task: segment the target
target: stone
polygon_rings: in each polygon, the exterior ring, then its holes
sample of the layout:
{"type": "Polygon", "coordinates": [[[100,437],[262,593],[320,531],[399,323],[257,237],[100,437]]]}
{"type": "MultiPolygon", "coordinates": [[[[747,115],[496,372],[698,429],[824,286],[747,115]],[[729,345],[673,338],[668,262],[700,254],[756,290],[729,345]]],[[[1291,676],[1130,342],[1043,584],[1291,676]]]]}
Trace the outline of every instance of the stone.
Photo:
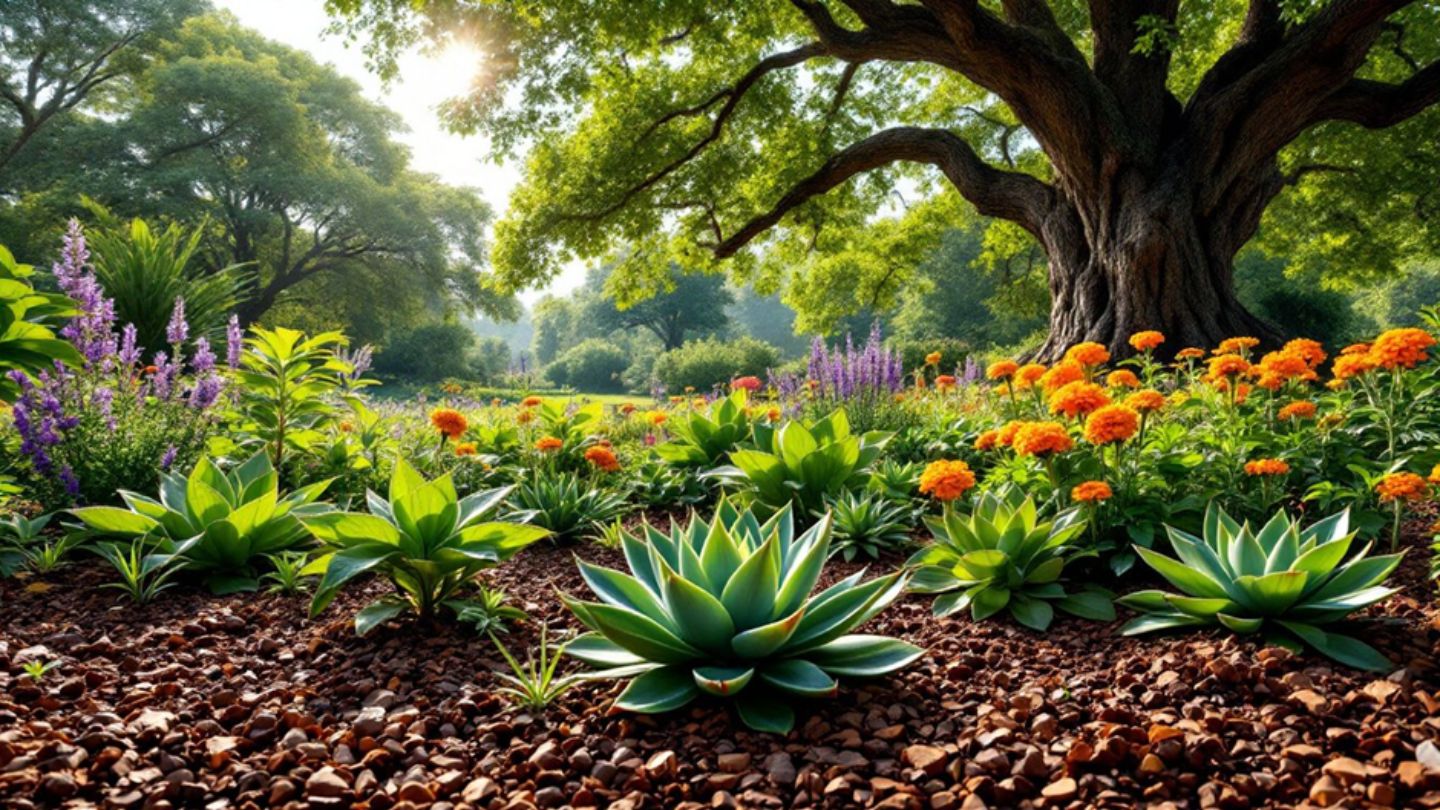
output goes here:
{"type": "Polygon", "coordinates": [[[411,781],[401,785],[397,795],[400,800],[410,802],[417,805],[427,805],[435,801],[435,793],[426,783],[418,781],[411,781]]]}
{"type": "Polygon", "coordinates": [[[1067,802],[1074,799],[1078,793],[1078,785],[1075,779],[1068,777],[1064,777],[1048,784],[1042,789],[1041,793],[1044,798],[1052,802],[1059,803],[1067,802]]]}
{"type": "Polygon", "coordinates": [[[794,786],[797,772],[791,757],[787,752],[779,751],[768,755],[764,762],[764,768],[770,782],[778,787],[789,787],[794,786]]]}
{"type": "Polygon", "coordinates": [[[902,753],[902,761],[912,767],[922,771],[928,775],[935,776],[944,770],[948,757],[944,750],[933,746],[917,744],[906,747],[902,753]]]}
{"type": "Polygon", "coordinates": [[[1348,757],[1338,757],[1327,762],[1322,768],[1322,773],[1333,777],[1345,785],[1357,783],[1365,780],[1367,776],[1365,766],[1355,759],[1348,757]]]}
{"type": "Polygon", "coordinates": [[[1345,796],[1345,791],[1335,779],[1327,775],[1322,777],[1314,783],[1309,793],[1310,801],[1321,806],[1332,806],[1341,801],[1345,796]]]}
{"type": "Polygon", "coordinates": [[[1165,762],[1153,753],[1147,753],[1142,759],[1139,768],[1141,773],[1153,775],[1158,774],[1164,771],[1166,767],[1165,762]]]}
{"type": "Polygon", "coordinates": [[[461,797],[464,802],[473,805],[483,805],[499,793],[499,786],[492,779],[483,776],[470,781],[462,790],[461,797]]]}
{"type": "Polygon", "coordinates": [[[673,777],[678,769],[678,760],[675,753],[669,750],[663,750],[652,755],[645,765],[646,771],[652,775],[673,777]]]}
{"type": "Polygon", "coordinates": [[[1321,716],[1328,714],[1330,705],[1329,700],[1311,689],[1301,689],[1291,693],[1290,700],[1304,707],[1311,714],[1321,716]]]}
{"type": "Polygon", "coordinates": [[[1425,740],[1416,746],[1415,755],[1416,760],[1426,767],[1431,769],[1440,770],[1440,747],[1432,740],[1425,740]]]}
{"type": "Polygon", "coordinates": [[[335,769],[327,766],[318,770],[306,780],[306,795],[328,798],[340,797],[349,794],[350,788],[349,782],[335,769]]]}
{"type": "Polygon", "coordinates": [[[722,772],[735,774],[742,773],[750,767],[752,757],[749,753],[743,752],[737,752],[735,753],[721,754],[718,758],[719,767],[722,772]]]}

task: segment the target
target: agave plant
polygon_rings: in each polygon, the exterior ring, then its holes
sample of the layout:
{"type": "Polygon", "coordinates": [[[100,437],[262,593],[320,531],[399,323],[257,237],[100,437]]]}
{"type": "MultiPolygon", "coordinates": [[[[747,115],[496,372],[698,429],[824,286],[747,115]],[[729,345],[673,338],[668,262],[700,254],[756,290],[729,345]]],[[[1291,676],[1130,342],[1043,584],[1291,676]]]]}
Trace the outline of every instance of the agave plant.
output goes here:
{"type": "Polygon", "coordinates": [[[909,542],[912,510],[870,490],[857,493],[847,492],[832,501],[833,533],[832,554],[851,562],[860,553],[872,559],[877,558],[882,550],[898,550],[909,542]]]}
{"type": "Polygon", "coordinates": [[[129,508],[98,506],[70,510],[92,532],[104,537],[141,538],[158,543],[154,552],[170,555],[182,561],[185,568],[205,575],[207,586],[216,594],[254,590],[259,586],[253,562],[259,558],[308,544],[310,535],[299,519],[330,511],[330,505],[318,502],[330,481],[317,482],[280,496],[279,477],[263,451],[226,473],[203,456],[187,477],[162,472],[159,500],[123,490],[118,493],[129,508]]]}
{"type": "Polygon", "coordinates": [[[1339,662],[1362,669],[1387,670],[1391,663],[1367,643],[1320,628],[1399,591],[1381,584],[1398,565],[1403,554],[1368,556],[1370,543],[1348,557],[1355,536],[1347,509],[1304,528],[1281,510],[1257,531],[1236,521],[1212,501],[1203,521],[1203,538],[1166,526],[1177,560],[1141,546],[1135,548],[1142,558],[1182,594],[1147,589],[1121,597],[1119,603],[1143,613],[1121,628],[1126,636],[1180,627],[1220,626],[1240,634],[1256,634],[1293,648],[1306,645],[1339,662]]]}
{"type": "Polygon", "coordinates": [[[743,441],[749,438],[750,424],[746,409],[747,393],[741,389],[703,409],[697,408],[672,415],[666,426],[673,439],[654,447],[656,455],[673,465],[710,467],[718,464],[725,454],[733,450],[743,441]]]}
{"type": "Polygon", "coordinates": [[[1060,580],[1066,564],[1078,558],[1095,555],[1070,544],[1083,533],[1085,522],[1077,510],[1064,510],[1052,520],[1041,520],[1035,501],[1013,490],[1007,493],[983,493],[969,516],[948,508],[941,518],[926,518],[935,541],[914,554],[906,565],[915,569],[910,590],[920,593],[939,594],[933,605],[934,614],[943,616],[968,608],[973,619],[979,622],[1005,609],[1022,625],[1044,632],[1053,620],[1055,608],[1082,618],[1106,621],[1116,618],[1110,596],[1098,588],[1088,587],[1068,593],[1060,580]]]}
{"type": "Polygon", "coordinates": [[[557,541],[572,539],[581,533],[598,527],[625,512],[627,504],[623,496],[619,493],[584,483],[575,475],[565,472],[538,476],[535,481],[518,486],[513,499],[514,516],[518,519],[547,529],[557,541]]]}
{"type": "Polygon", "coordinates": [[[891,435],[877,431],[859,435],[852,435],[845,410],[837,409],[825,418],[814,422],[792,421],[777,429],[769,424],[757,423],[753,429],[755,449],[740,449],[729,453],[733,466],[717,468],[709,473],[727,485],[750,490],[759,502],[773,509],[793,503],[802,516],[824,511],[825,499],[864,485],[869,468],[891,435]]]}
{"type": "Polygon", "coordinates": [[[427,619],[443,607],[459,614],[470,603],[451,598],[482,570],[503,562],[528,545],[550,533],[538,526],[490,520],[510,493],[510,487],[483,491],[459,499],[449,474],[428,481],[403,459],[397,459],[390,482],[387,499],[369,490],[366,495],[370,513],[338,512],[306,516],[303,523],[326,545],[325,551],[301,573],[322,575],[311,605],[311,616],[319,615],[333,600],[343,586],[361,574],[372,571],[383,573],[395,586],[398,593],[367,605],[355,617],[356,631],[363,635],[377,625],[411,610],[427,619]]]}
{"type": "Polygon", "coordinates": [[[673,525],[668,533],[646,524],[643,538],[626,533],[622,543],[630,574],[578,561],[580,572],[600,603],[561,598],[590,631],[567,646],[567,654],[603,670],[594,677],[634,677],[615,705],[644,714],[676,710],[703,694],[735,699],[742,721],[758,730],[785,733],[793,726],[795,698],[833,696],[839,678],[885,675],[914,661],[923,652],[912,644],[878,635],[846,635],[879,613],[902,593],[907,582],[902,572],[866,581],[857,573],[812,596],[829,552],[831,522],[828,516],[797,537],[788,506],[764,522],[722,498],[712,522],[695,518],[684,528],[673,525]]]}

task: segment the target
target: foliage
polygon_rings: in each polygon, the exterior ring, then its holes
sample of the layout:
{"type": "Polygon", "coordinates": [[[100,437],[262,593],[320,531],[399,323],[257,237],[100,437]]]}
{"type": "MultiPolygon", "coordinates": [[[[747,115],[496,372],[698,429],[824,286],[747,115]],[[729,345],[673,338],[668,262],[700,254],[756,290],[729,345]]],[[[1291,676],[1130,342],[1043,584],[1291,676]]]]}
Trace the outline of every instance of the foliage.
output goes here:
{"type": "Polygon", "coordinates": [[[878,559],[882,552],[901,549],[910,542],[909,532],[912,514],[908,507],[872,491],[845,491],[830,501],[830,510],[833,520],[833,540],[831,552],[849,562],[861,555],[871,559],[878,559]]]}
{"type": "Polygon", "coordinates": [[[311,577],[302,573],[309,561],[309,555],[304,551],[286,551],[267,555],[267,559],[272,569],[261,576],[260,581],[268,584],[266,592],[290,596],[296,596],[306,591],[311,577]]]}
{"type": "Polygon", "coordinates": [[[52,671],[56,670],[61,666],[61,662],[57,660],[43,661],[38,659],[34,659],[22,665],[23,677],[29,677],[33,682],[38,683],[52,671]]]}
{"type": "Polygon", "coordinates": [[[758,730],[786,734],[794,724],[794,698],[834,696],[840,677],[870,677],[888,674],[916,660],[923,652],[913,645],[880,636],[846,635],[885,609],[903,590],[906,578],[899,572],[863,583],[860,572],[812,596],[829,553],[830,523],[828,517],[797,536],[788,507],[763,523],[753,514],[722,500],[711,522],[694,517],[687,527],[672,525],[669,534],[646,524],[643,538],[627,535],[622,543],[631,575],[577,561],[581,574],[600,602],[583,602],[566,597],[566,604],[591,631],[568,645],[568,654],[595,667],[613,668],[595,677],[635,677],[615,703],[619,708],[646,713],[676,710],[703,694],[735,699],[742,721],[758,730]]]}
{"type": "Polygon", "coordinates": [[[368,513],[338,511],[304,516],[304,524],[325,546],[324,553],[306,567],[305,574],[323,574],[310,607],[312,617],[322,612],[346,584],[366,572],[378,572],[390,580],[398,593],[370,603],[355,616],[355,630],[363,636],[376,626],[410,610],[427,620],[443,607],[457,612],[467,605],[452,598],[482,570],[505,561],[521,549],[549,533],[541,527],[491,520],[509,494],[509,488],[487,490],[459,497],[448,474],[428,481],[402,458],[395,463],[387,496],[367,492],[368,513]]]}
{"type": "Polygon", "coordinates": [[[671,439],[655,447],[655,454],[672,465],[710,467],[719,463],[723,457],[749,438],[751,430],[748,409],[748,397],[744,389],[740,389],[703,407],[689,408],[678,413],[665,423],[671,439]]]}
{"type": "Polygon", "coordinates": [[[57,363],[80,365],[84,360],[73,346],[56,335],[52,328],[59,319],[76,314],[72,302],[62,294],[36,292],[30,279],[34,272],[33,267],[17,263],[12,254],[0,244],[0,403],[13,402],[21,389],[13,374],[32,375],[57,363]]]}
{"type": "Polygon", "coordinates": [[[102,537],[138,538],[154,544],[159,551],[182,561],[187,569],[203,573],[212,592],[219,593],[255,590],[258,586],[254,563],[260,558],[306,544],[309,534],[301,521],[329,511],[330,507],[319,501],[329,481],[319,481],[282,496],[279,489],[279,476],[264,453],[257,453],[245,462],[225,472],[209,459],[202,457],[187,477],[162,472],[158,499],[123,490],[118,493],[128,508],[97,506],[70,510],[93,533],[102,537]]]}
{"type": "Polygon", "coordinates": [[[28,519],[16,513],[0,522],[0,576],[10,576],[22,568],[40,575],[48,574],[63,565],[68,552],[82,543],[85,538],[71,533],[67,533],[47,538],[43,533],[53,516],[48,514],[28,519]]]}
{"type": "Polygon", "coordinates": [[[109,543],[99,543],[96,548],[97,553],[110,563],[120,577],[118,582],[105,583],[100,587],[118,590],[128,596],[131,602],[137,605],[147,604],[162,592],[176,585],[172,578],[183,568],[183,562],[175,553],[151,551],[152,544],[141,538],[135,538],[129,544],[109,543]]]}
{"type": "MultiPolygon", "coordinates": [[[[722,331],[729,321],[725,308],[735,301],[721,275],[683,272],[677,265],[671,265],[669,272],[656,286],[641,289],[623,288],[618,284],[607,284],[608,306],[598,307],[599,327],[610,330],[627,330],[642,329],[653,335],[665,350],[680,348],[690,334],[707,335],[722,331]]],[[[606,272],[606,280],[625,281],[606,272]]]]}
{"type": "Polygon", "coordinates": [[[346,338],[336,331],[308,337],[297,331],[281,327],[273,330],[254,325],[245,341],[247,348],[237,375],[241,391],[241,408],[245,417],[244,429],[254,442],[260,443],[276,469],[283,469],[287,452],[307,452],[323,439],[322,426],[334,417],[333,397],[346,387],[346,375],[355,369],[337,356],[337,349],[348,344],[346,338]]]}
{"type": "Polygon", "coordinates": [[[1091,587],[1069,594],[1060,580],[1066,565],[1088,554],[1075,543],[1086,527],[1079,510],[1066,510],[1050,520],[1042,520],[1034,499],[1012,492],[1007,494],[983,493],[968,516],[948,506],[942,518],[927,520],[935,541],[912,556],[906,565],[916,569],[910,587],[918,593],[939,594],[934,603],[935,615],[945,616],[968,608],[974,621],[982,621],[1007,608],[1017,622],[1043,633],[1052,622],[1055,608],[1089,620],[1110,621],[1116,616],[1109,595],[1091,587]]]}
{"type": "Polygon", "coordinates": [[[465,325],[456,323],[423,324],[398,333],[390,338],[375,359],[375,372],[391,377],[422,382],[437,382],[448,378],[471,379],[478,377],[471,353],[475,342],[475,333],[465,325]]]}
{"type": "Polygon", "coordinates": [[[518,706],[533,711],[542,711],[580,681],[574,676],[556,677],[556,672],[563,655],[563,648],[553,648],[548,641],[548,627],[542,624],[536,655],[527,656],[526,662],[522,665],[493,633],[489,636],[511,669],[511,674],[496,673],[496,677],[506,684],[497,691],[518,706]]]}
{"type": "Polygon", "coordinates": [[[808,515],[824,512],[826,499],[864,485],[870,467],[877,459],[890,435],[877,432],[853,435],[845,412],[842,408],[817,421],[788,421],[778,428],[771,424],[757,423],[753,427],[754,449],[742,448],[729,453],[732,466],[718,468],[709,473],[727,486],[741,488],[767,507],[776,508],[793,503],[798,511],[808,515]]]}
{"type": "Polygon", "coordinates": [[[463,623],[471,625],[477,634],[484,635],[504,634],[509,632],[509,626],[511,622],[523,620],[528,617],[526,612],[508,603],[508,595],[503,589],[488,587],[478,586],[474,597],[466,601],[465,605],[459,610],[457,618],[463,623]]]}
{"type": "Polygon", "coordinates": [[[630,362],[626,352],[609,341],[591,337],[561,352],[546,369],[545,374],[556,385],[586,392],[610,393],[624,390],[623,374],[630,362]]]}
{"type": "Polygon", "coordinates": [[[1268,640],[1296,648],[1303,644],[1349,666],[1379,671],[1388,671],[1392,664],[1365,642],[1321,628],[1399,591],[1381,584],[1400,563],[1401,554],[1369,556],[1370,543],[1348,558],[1355,536],[1345,511],[1304,527],[1281,509],[1258,530],[1238,522],[1213,502],[1206,511],[1202,537],[1167,526],[1176,559],[1148,549],[1138,549],[1142,559],[1182,593],[1146,590],[1126,595],[1117,601],[1143,614],[1124,625],[1123,633],[1131,635],[1175,628],[1219,626],[1240,634],[1260,633],[1268,640]]]}
{"type": "Polygon", "coordinates": [[[675,467],[668,463],[648,459],[632,468],[628,482],[630,499],[641,506],[678,507],[694,506],[708,497],[704,486],[693,469],[675,467]]]}
{"type": "Polygon", "coordinates": [[[679,348],[662,353],[657,357],[651,375],[673,393],[678,394],[687,390],[707,391],[742,376],[758,376],[763,378],[768,370],[778,364],[778,354],[774,347],[748,337],[742,337],[729,342],[711,338],[691,341],[679,348]]]}
{"type": "Polygon", "coordinates": [[[596,528],[625,512],[629,508],[622,494],[581,480],[577,475],[565,473],[551,475],[542,475],[529,482],[520,484],[515,491],[512,503],[516,516],[547,530],[557,542],[574,539],[582,533],[596,528]]]}
{"type": "Polygon", "coordinates": [[[207,228],[204,223],[188,231],[175,222],[156,232],[139,217],[126,224],[95,202],[90,206],[102,225],[86,232],[95,275],[113,303],[117,321],[135,325],[137,345],[155,351],[167,345],[166,331],[177,299],[185,301],[185,315],[192,337],[204,336],[216,343],[224,339],[227,318],[245,293],[244,267],[234,266],[200,269],[198,252],[207,228]]]}

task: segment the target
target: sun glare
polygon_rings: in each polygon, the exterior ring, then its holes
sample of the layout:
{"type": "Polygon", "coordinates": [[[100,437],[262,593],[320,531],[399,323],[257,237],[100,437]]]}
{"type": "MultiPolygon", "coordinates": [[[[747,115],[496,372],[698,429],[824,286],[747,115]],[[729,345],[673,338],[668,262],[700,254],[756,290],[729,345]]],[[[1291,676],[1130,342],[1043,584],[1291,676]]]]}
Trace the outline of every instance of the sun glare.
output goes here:
{"type": "Polygon", "coordinates": [[[444,98],[461,95],[469,89],[485,63],[485,53],[470,43],[453,42],[427,59],[425,83],[431,86],[431,91],[444,98]]]}

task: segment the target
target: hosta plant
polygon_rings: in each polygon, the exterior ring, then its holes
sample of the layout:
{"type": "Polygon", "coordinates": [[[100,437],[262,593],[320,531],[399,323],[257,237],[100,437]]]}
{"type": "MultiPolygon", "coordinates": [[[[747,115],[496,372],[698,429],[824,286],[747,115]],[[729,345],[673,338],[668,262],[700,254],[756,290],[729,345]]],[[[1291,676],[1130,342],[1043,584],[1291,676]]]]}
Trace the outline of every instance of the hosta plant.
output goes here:
{"type": "Polygon", "coordinates": [[[664,531],[646,524],[643,537],[627,534],[622,542],[630,574],[578,561],[581,574],[599,602],[585,602],[565,597],[566,604],[590,630],[567,646],[567,654],[602,670],[596,677],[634,677],[615,704],[620,708],[649,714],[677,709],[706,694],[735,700],[741,719],[752,728],[784,734],[793,726],[796,699],[833,696],[841,677],[881,676],[913,662],[923,651],[911,644],[883,636],[849,634],[892,603],[905,589],[905,576],[900,572],[863,582],[861,571],[812,596],[830,549],[829,516],[797,536],[789,507],[764,521],[722,499],[712,522],[693,517],[689,525],[664,531]]]}
{"type": "Polygon", "coordinates": [[[803,517],[824,510],[826,498],[863,486],[870,466],[874,462],[889,438],[889,433],[872,432],[861,435],[852,434],[845,411],[838,409],[819,421],[791,421],[778,428],[759,422],[753,428],[755,449],[745,448],[730,452],[731,466],[718,468],[710,473],[728,485],[749,491],[761,503],[771,508],[778,508],[792,503],[803,517]]]}
{"type": "Polygon", "coordinates": [[[696,408],[674,414],[665,425],[672,439],[654,447],[656,455],[673,465],[710,467],[719,463],[724,455],[749,438],[750,422],[746,409],[746,392],[742,389],[703,408],[696,408]]]}
{"type": "Polygon", "coordinates": [[[1078,511],[1067,510],[1048,520],[1042,520],[1034,500],[1012,490],[1006,493],[988,492],[980,496],[970,515],[948,507],[942,517],[926,519],[935,540],[912,556],[906,565],[915,569],[910,588],[917,593],[938,594],[933,606],[934,614],[943,616],[967,609],[977,622],[1007,609],[1016,622],[1042,632],[1050,626],[1056,608],[1082,618],[1109,622],[1115,617],[1111,596],[1093,587],[1068,592],[1060,579],[1068,562],[1094,553],[1072,545],[1082,534],[1086,524],[1078,511]]]}
{"type": "Polygon", "coordinates": [[[98,506],[70,510],[95,535],[110,538],[140,538],[157,543],[155,552],[174,556],[189,570],[203,574],[211,591],[222,594],[257,589],[258,581],[255,564],[261,557],[309,544],[310,535],[299,519],[330,511],[330,505],[318,501],[330,482],[322,480],[281,496],[278,475],[263,451],[226,472],[208,458],[201,458],[188,476],[162,472],[158,499],[123,490],[118,493],[129,508],[98,506]]]}
{"type": "Polygon", "coordinates": [[[908,543],[912,512],[908,506],[897,503],[880,494],[870,491],[844,493],[832,501],[833,537],[831,553],[849,561],[862,554],[870,559],[878,558],[882,551],[901,549],[908,543]]]}
{"type": "Polygon", "coordinates": [[[370,513],[336,512],[305,517],[305,526],[326,545],[323,554],[306,567],[304,573],[322,575],[310,608],[312,617],[321,613],[348,582],[367,572],[381,573],[395,585],[397,593],[367,605],[355,617],[356,631],[363,635],[378,625],[411,610],[427,620],[443,607],[459,614],[469,603],[453,597],[482,571],[508,559],[525,546],[549,534],[543,527],[493,520],[511,489],[483,490],[460,499],[448,474],[428,481],[407,462],[397,458],[386,498],[372,491],[366,493],[370,513]]]}
{"type": "Polygon", "coordinates": [[[1217,626],[1242,634],[1256,634],[1294,649],[1306,645],[1337,661],[1357,668],[1384,671],[1392,664],[1365,642],[1321,628],[1388,597],[1399,590],[1381,585],[1400,562],[1401,554],[1369,556],[1370,543],[1350,555],[1355,534],[1346,510],[1305,527],[1280,510],[1260,529],[1239,523],[1213,502],[1205,514],[1202,538],[1167,526],[1170,542],[1179,560],[1140,546],[1136,550],[1147,563],[1182,593],[1146,590],[1123,596],[1118,602],[1143,614],[1124,625],[1123,633],[1133,635],[1174,628],[1217,626]]]}

